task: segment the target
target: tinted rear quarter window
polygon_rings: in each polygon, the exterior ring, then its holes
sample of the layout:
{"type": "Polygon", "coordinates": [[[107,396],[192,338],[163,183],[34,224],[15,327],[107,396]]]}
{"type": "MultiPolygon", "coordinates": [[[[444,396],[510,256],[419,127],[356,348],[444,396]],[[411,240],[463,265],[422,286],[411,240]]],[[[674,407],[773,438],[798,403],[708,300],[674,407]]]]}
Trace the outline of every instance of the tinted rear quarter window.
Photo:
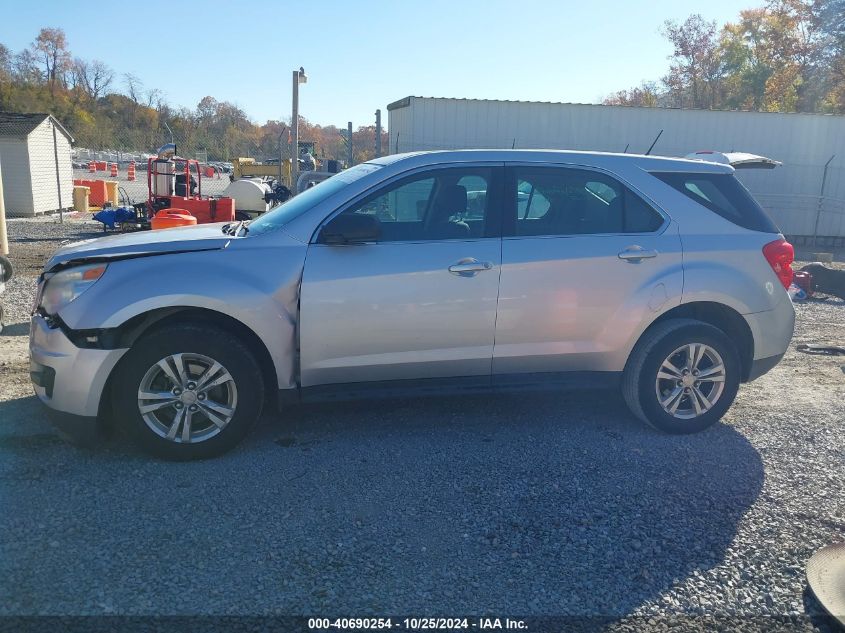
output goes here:
{"type": "Polygon", "coordinates": [[[706,208],[738,226],[751,230],[769,233],[780,233],[779,229],[765,211],[742,184],[731,174],[669,172],[652,172],[652,175],[706,208]]]}

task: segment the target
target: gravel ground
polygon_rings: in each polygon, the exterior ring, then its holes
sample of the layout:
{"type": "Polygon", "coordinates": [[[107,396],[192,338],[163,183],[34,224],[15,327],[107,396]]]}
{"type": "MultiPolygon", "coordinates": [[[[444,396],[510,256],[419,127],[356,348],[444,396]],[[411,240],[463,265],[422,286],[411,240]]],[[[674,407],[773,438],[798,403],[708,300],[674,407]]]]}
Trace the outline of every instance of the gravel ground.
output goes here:
{"type": "MultiPolygon", "coordinates": [[[[16,275],[3,298],[11,323],[0,346],[0,614],[456,615],[609,615],[611,630],[712,628],[717,616],[727,630],[832,630],[807,589],[803,566],[816,549],[845,535],[845,378],[842,358],[808,356],[791,351],[775,370],[744,388],[722,424],[695,436],[668,438],[633,421],[619,397],[602,393],[530,394],[298,406],[280,417],[268,416],[240,448],[214,461],[182,464],[152,461],[119,439],[91,449],[76,448],[55,433],[30,390],[26,357],[26,321],[38,268],[61,239],[98,234],[98,225],[11,220],[9,225],[16,275]]],[[[845,344],[845,301],[832,300],[799,304],[795,342],[845,344]]]]}

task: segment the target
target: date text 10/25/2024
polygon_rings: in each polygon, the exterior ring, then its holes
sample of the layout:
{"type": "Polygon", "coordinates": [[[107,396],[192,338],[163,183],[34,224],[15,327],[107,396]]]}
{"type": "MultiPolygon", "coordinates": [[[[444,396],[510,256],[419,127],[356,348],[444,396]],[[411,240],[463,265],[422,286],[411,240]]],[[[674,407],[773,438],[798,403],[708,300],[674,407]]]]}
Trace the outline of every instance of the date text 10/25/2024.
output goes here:
{"type": "Polygon", "coordinates": [[[441,618],[437,617],[381,618],[356,618],[308,618],[308,629],[317,631],[322,630],[347,630],[351,631],[399,629],[407,630],[528,630],[525,622],[519,619],[487,617],[475,618],[441,618]]]}

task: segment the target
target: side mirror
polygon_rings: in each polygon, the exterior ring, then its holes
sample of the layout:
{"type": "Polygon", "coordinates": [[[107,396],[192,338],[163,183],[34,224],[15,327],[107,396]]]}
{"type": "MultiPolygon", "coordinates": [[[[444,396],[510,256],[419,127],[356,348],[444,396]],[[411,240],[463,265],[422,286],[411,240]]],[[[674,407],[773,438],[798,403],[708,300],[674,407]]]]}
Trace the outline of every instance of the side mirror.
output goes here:
{"type": "Polygon", "coordinates": [[[380,237],[381,233],[380,221],[375,216],[366,214],[340,214],[321,229],[318,239],[319,243],[335,245],[360,243],[377,241],[380,237]]]}

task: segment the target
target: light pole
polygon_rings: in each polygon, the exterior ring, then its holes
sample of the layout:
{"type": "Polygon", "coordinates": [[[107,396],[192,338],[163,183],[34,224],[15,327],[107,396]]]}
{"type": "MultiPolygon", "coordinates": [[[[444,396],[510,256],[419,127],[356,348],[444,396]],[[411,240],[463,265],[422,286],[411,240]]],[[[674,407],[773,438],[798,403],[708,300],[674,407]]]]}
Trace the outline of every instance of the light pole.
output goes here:
{"type": "Polygon", "coordinates": [[[299,85],[307,83],[307,76],[302,66],[300,70],[293,70],[292,112],[291,127],[292,131],[291,166],[291,190],[296,195],[296,184],[298,177],[298,160],[299,152],[298,148],[299,138],[299,85]]]}

